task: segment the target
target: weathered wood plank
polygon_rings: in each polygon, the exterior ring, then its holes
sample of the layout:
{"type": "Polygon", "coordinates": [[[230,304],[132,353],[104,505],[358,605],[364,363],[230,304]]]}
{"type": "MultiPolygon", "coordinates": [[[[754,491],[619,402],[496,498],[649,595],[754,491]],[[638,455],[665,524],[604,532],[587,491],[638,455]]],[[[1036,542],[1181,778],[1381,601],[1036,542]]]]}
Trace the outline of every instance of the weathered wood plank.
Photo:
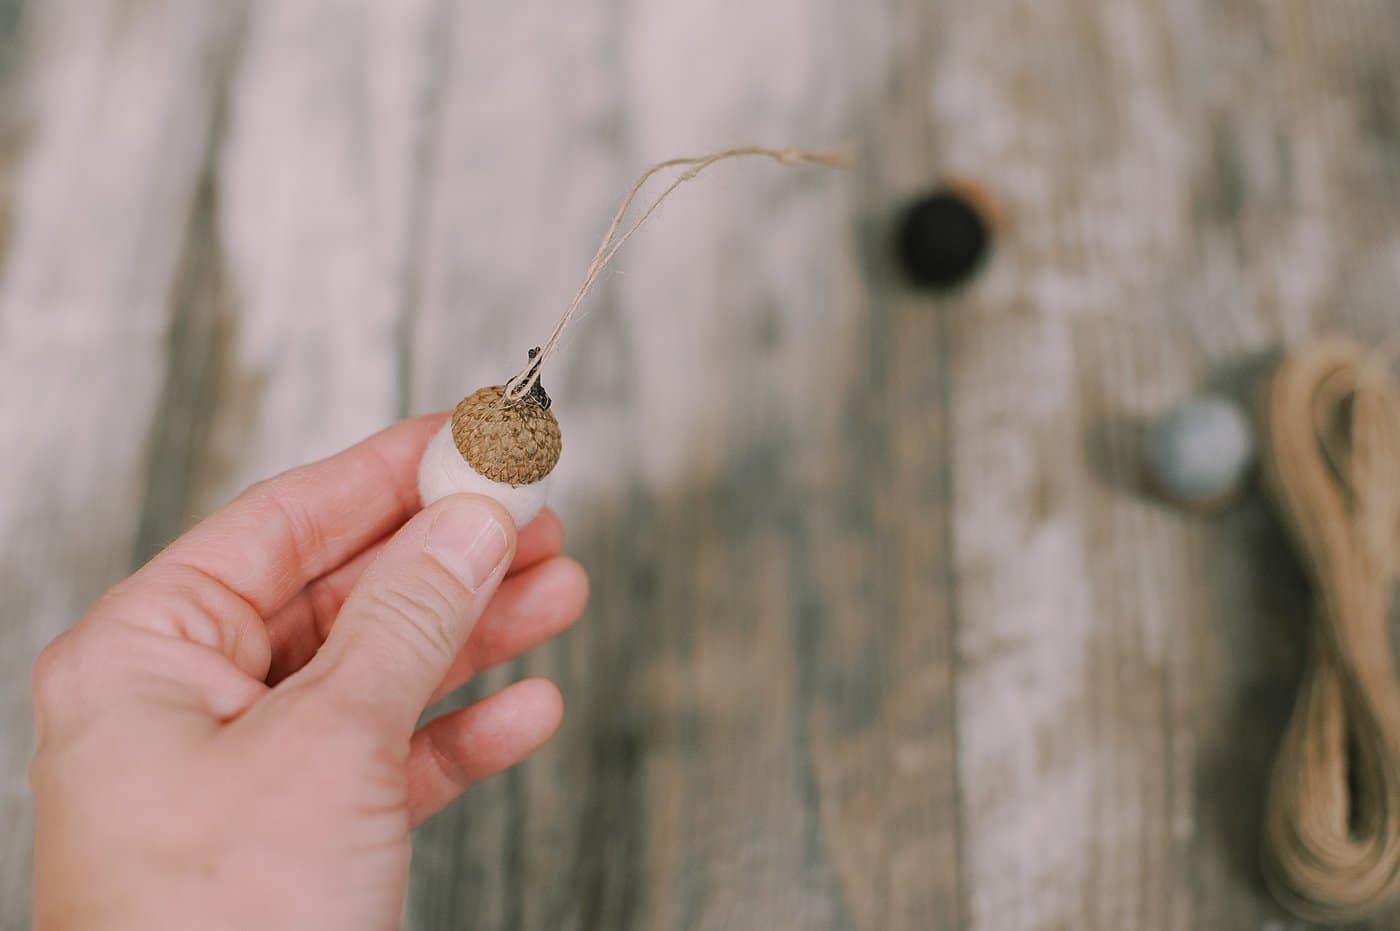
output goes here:
{"type": "Polygon", "coordinates": [[[199,449],[185,507],[191,516],[207,512],[253,481],[349,445],[393,420],[399,409],[398,330],[417,194],[419,136],[427,130],[421,100],[437,79],[421,52],[432,27],[433,3],[267,2],[251,6],[218,158],[212,234],[219,245],[214,261],[222,286],[220,357],[208,373],[207,442],[199,449]]]}
{"type": "Polygon", "coordinates": [[[0,652],[0,930],[26,925],[26,670],[35,651],[124,570],[250,481],[348,443],[402,412],[445,407],[483,380],[507,376],[550,328],[631,173],[653,159],[744,141],[854,142],[862,169],[848,179],[756,163],[715,169],[624,252],[546,376],[566,432],[557,499],[597,589],[586,627],[532,658],[482,678],[459,702],[529,671],[555,676],[571,702],[564,732],[537,761],[475,790],[421,834],[409,913],[412,927],[552,928],[716,927],[883,928],[1297,927],[1261,891],[1255,848],[1263,781],[1300,667],[1307,593],[1266,506],[1258,500],[1208,523],[1147,500],[1135,484],[1140,422],[1204,383],[1245,395],[1274,350],[1332,328],[1375,339],[1400,324],[1400,14],[1382,0],[1238,2],[780,2],[571,3],[569,10],[464,0],[254,3],[30,3],[24,31],[7,28],[16,0],[0,1],[0,584],[8,610],[0,652]],[[989,276],[953,300],[915,300],[891,280],[881,235],[895,200],[943,174],[970,175],[1000,195],[1013,217],[989,276]]]}
{"type": "Polygon", "coordinates": [[[1384,97],[1396,78],[1397,14],[1384,4],[1280,5],[1140,2],[1101,7],[1067,4],[964,4],[952,9],[933,100],[951,169],[979,172],[1005,194],[1016,221],[995,270],[958,310],[954,359],[954,479],[958,638],[959,762],[971,924],[975,927],[1295,927],[1264,894],[1257,867],[1258,816],[1269,761],[1298,676],[1306,600],[1298,572],[1266,507],[1258,501],[1213,523],[1147,501],[1136,486],[1137,424],[1205,384],[1247,395],[1261,355],[1334,326],[1369,334],[1394,327],[1399,206],[1387,148],[1362,130],[1361,114],[1384,127],[1384,97]]]}
{"type": "Polygon", "coordinates": [[[0,650],[0,854],[0,928],[27,928],[29,838],[26,772],[30,743],[27,672],[36,650],[76,618],[103,589],[123,574],[140,512],[144,446],[160,392],[172,287],[205,155],[213,98],[213,63],[234,32],[233,4],[207,7],[177,2],[124,3],[50,2],[31,5],[25,34],[31,43],[20,70],[18,103],[27,125],[10,204],[0,294],[0,445],[6,457],[0,472],[0,589],[5,598],[4,648],[0,650]]]}
{"type": "MultiPolygon", "coordinates": [[[[617,158],[619,103],[625,85],[616,48],[626,24],[617,7],[577,3],[567,19],[530,5],[453,2],[444,23],[445,80],[427,190],[422,252],[416,272],[420,298],[407,321],[411,410],[445,409],[483,382],[507,378],[549,327],[572,287],[624,180],[617,158]],[[508,99],[489,90],[509,88],[508,99]]],[[[423,829],[415,846],[414,881],[409,906],[410,927],[427,929],[452,924],[491,928],[535,926],[569,927],[580,910],[605,923],[633,910],[641,882],[604,885],[597,869],[608,857],[621,860],[616,879],[632,876],[641,824],[630,813],[638,790],[636,751],[599,733],[597,741],[612,748],[570,774],[557,769],[558,749],[528,767],[482,785],[423,829]],[[601,852],[584,860],[578,799],[593,795],[598,763],[607,768],[612,811],[595,802],[589,834],[601,852]],[[536,864],[551,864],[549,879],[539,882],[536,864]]],[[[583,455],[600,470],[623,467],[636,445],[615,431],[586,447],[565,406],[575,394],[556,369],[544,382],[558,400],[568,457],[583,455]]],[[[633,395],[619,350],[605,345],[606,358],[594,380],[616,400],[633,395]]],[[[564,685],[570,723],[582,718],[575,680],[594,681],[597,651],[579,651],[564,685]]],[[[585,321],[613,334],[619,328],[606,291],[585,321]]],[[[569,723],[558,739],[568,740],[572,759],[589,745],[569,723]]],[[[474,696],[505,681],[503,672],[486,676],[470,690],[474,696]]],[[[617,422],[610,409],[600,406],[594,417],[602,428],[617,422]]],[[[588,531],[569,515],[573,540],[588,531]]],[[[612,689],[626,681],[600,679],[612,689]]]]}
{"type": "Polygon", "coordinates": [[[31,30],[24,14],[25,0],[0,0],[0,257],[4,254],[10,223],[18,171],[31,126],[26,104],[26,87],[32,74],[31,30]]]}
{"type": "Polygon", "coordinates": [[[417,927],[939,927],[957,921],[952,736],[945,590],[944,378],[935,316],[922,304],[895,298],[849,216],[887,209],[890,184],[903,189],[925,180],[927,109],[917,80],[891,99],[883,91],[924,68],[918,6],[845,9],[798,2],[759,7],[695,2],[620,10],[607,4],[576,6],[568,22],[527,9],[459,3],[419,318],[414,345],[415,408],[448,406],[480,380],[506,376],[553,324],[630,175],[654,159],[748,140],[822,143],[868,133],[862,174],[850,179],[759,164],[725,166],[673,201],[660,221],[629,246],[546,378],[567,436],[558,503],[595,581],[594,605],[582,630],[510,672],[546,672],[562,681],[571,709],[556,744],[523,770],[480,788],[422,832],[412,913],[417,927]],[[478,92],[485,83],[513,88],[510,109],[478,92]]]}

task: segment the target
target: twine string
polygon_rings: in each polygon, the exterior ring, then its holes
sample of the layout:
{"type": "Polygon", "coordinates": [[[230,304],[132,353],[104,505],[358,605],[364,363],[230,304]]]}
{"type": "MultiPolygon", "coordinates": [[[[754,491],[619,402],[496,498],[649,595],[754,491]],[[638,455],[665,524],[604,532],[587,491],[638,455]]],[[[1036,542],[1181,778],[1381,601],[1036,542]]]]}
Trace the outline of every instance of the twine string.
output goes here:
{"type": "Polygon", "coordinates": [[[503,397],[504,403],[514,403],[525,397],[539,380],[543,367],[554,354],[564,333],[577,311],[617,252],[675,190],[717,162],[747,156],[768,157],[787,167],[809,162],[843,170],[852,166],[850,160],[842,153],[811,151],[791,146],[778,148],[747,145],[696,157],[670,159],[653,165],[639,176],[622,200],[573,298],[540,351],[533,354],[528,364],[507,383],[503,397]],[[646,183],[658,173],[683,166],[687,169],[675,177],[630,226],[623,231],[624,221],[633,202],[646,183]]]}
{"type": "Polygon", "coordinates": [[[1385,906],[1400,892],[1400,695],[1388,628],[1400,543],[1400,390],[1389,375],[1390,353],[1371,353],[1343,340],[1324,340],[1286,359],[1270,388],[1267,409],[1269,481],[1317,591],[1310,657],[1301,690],[1275,760],[1266,805],[1263,844],[1265,872],[1275,896],[1302,919],[1327,922],[1358,921],[1385,906]]]}

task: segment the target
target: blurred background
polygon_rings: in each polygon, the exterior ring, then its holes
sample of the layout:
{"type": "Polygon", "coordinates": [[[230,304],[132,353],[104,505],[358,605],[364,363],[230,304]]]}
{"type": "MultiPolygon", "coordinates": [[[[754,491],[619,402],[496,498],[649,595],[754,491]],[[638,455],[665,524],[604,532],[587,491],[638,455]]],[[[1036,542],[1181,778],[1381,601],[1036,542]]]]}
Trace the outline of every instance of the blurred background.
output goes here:
{"type": "Polygon", "coordinates": [[[1303,928],[1271,902],[1259,878],[1257,838],[1265,775],[1300,675],[1307,589],[1267,506],[1256,494],[1210,520],[1156,501],[1137,482],[1143,423],[1205,387],[1248,399],[1254,374],[1283,348],[1327,331],[1376,340],[1400,319],[1400,9],[1386,0],[938,0],[570,0],[0,0],[0,929],[28,926],[28,669],[34,654],[111,584],[250,482],[343,447],[403,415],[450,407],[465,393],[514,374],[566,305],[620,195],[647,163],[743,143],[845,145],[860,163],[853,173],[729,162],[681,191],[617,259],[544,377],[565,435],[555,501],[596,592],[585,622],[557,643],[470,688],[463,700],[529,672],[556,678],[570,702],[562,733],[538,758],[472,792],[419,834],[409,913],[412,928],[566,929],[1303,928]],[[974,183],[1001,207],[994,251],[979,277],[948,295],[906,285],[889,249],[894,219],[913,196],[953,179],[974,183]]]}

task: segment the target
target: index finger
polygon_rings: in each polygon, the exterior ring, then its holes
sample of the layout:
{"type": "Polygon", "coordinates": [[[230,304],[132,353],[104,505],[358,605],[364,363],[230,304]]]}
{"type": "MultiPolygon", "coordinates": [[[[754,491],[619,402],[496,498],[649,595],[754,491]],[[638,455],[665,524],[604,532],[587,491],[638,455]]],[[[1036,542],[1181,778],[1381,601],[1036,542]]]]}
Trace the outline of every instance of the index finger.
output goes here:
{"type": "Polygon", "coordinates": [[[154,558],[150,565],[174,563],[198,570],[243,598],[266,619],[311,581],[343,563],[400,526],[420,509],[416,478],[419,460],[428,441],[446,415],[433,414],[402,421],[338,454],[252,486],[229,505],[197,525],[154,558]]]}

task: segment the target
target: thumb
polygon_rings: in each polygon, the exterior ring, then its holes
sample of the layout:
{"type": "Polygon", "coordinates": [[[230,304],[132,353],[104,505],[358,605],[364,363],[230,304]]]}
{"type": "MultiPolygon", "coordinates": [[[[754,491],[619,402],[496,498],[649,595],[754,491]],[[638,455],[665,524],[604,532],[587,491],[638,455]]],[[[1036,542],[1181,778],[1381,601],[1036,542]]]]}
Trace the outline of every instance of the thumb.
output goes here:
{"type": "Polygon", "coordinates": [[[465,644],[485,606],[494,593],[512,557],[517,537],[510,515],[494,500],[477,495],[455,495],[442,499],[410,520],[390,541],[347,598],[325,644],[306,668],[307,678],[338,701],[372,710],[374,717],[405,740],[465,644]]]}

